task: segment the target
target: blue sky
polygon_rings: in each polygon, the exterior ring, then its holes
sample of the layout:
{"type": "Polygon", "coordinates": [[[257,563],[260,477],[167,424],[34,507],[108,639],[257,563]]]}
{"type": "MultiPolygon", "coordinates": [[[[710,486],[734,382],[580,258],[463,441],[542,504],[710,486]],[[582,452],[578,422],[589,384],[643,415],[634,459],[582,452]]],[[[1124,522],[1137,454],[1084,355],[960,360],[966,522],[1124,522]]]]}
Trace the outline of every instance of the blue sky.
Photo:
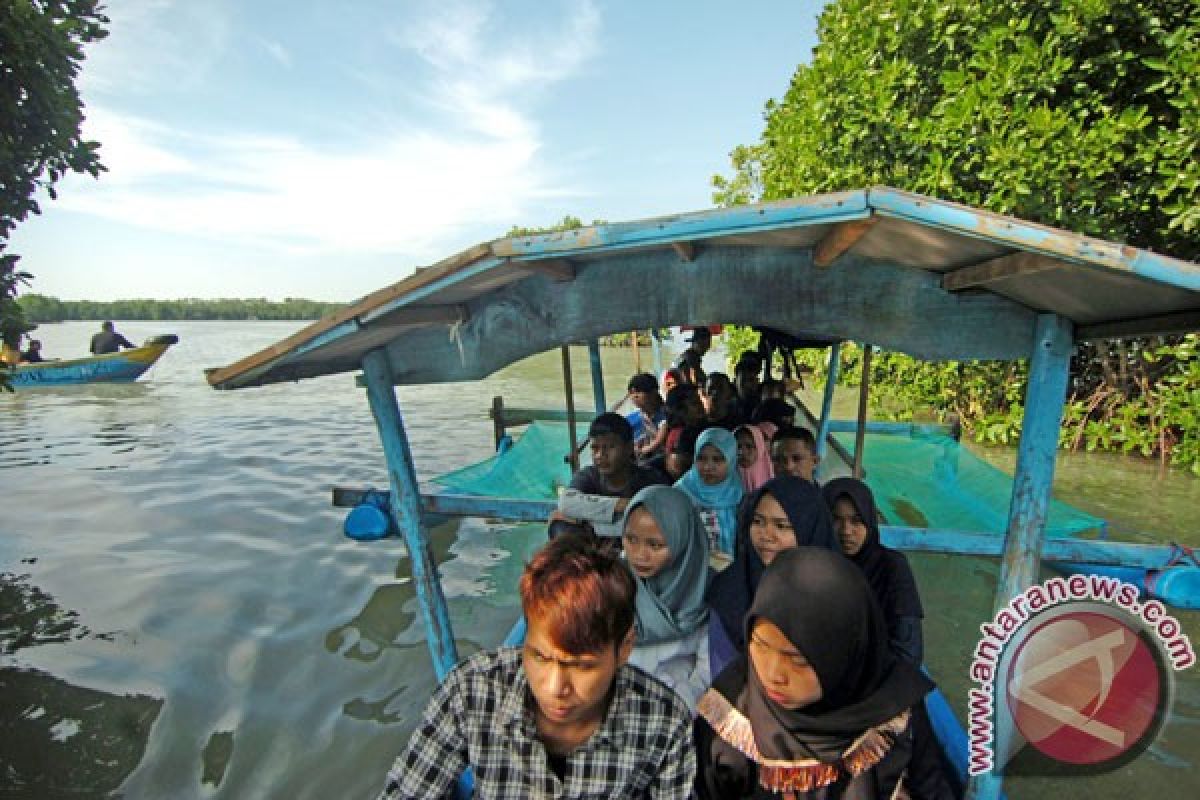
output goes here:
{"type": "Polygon", "coordinates": [[[478,242],[500,237],[513,225],[547,225],[570,213],[583,219],[623,220],[711,207],[710,175],[728,171],[728,153],[735,145],[758,140],[765,101],[783,94],[797,65],[811,58],[819,1],[667,2],[415,0],[109,0],[110,36],[91,47],[80,81],[87,109],[86,136],[101,141],[106,174],[65,178],[57,201],[43,201],[43,214],[20,225],[9,244],[36,279],[30,291],[71,299],[242,297],[353,299],[478,242]]]}

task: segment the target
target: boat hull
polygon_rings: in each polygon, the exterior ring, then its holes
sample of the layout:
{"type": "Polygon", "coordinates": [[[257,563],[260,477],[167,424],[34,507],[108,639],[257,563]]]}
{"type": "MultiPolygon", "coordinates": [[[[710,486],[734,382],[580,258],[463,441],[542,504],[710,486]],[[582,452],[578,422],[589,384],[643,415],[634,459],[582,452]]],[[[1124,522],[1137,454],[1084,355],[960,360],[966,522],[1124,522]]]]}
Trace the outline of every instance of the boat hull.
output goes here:
{"type": "Polygon", "coordinates": [[[152,338],[143,346],[121,352],[76,359],[50,361],[36,364],[28,364],[15,367],[9,372],[9,384],[15,389],[22,389],[96,383],[126,383],[133,382],[154,365],[167,349],[179,341],[177,336],[167,335],[152,338]]]}

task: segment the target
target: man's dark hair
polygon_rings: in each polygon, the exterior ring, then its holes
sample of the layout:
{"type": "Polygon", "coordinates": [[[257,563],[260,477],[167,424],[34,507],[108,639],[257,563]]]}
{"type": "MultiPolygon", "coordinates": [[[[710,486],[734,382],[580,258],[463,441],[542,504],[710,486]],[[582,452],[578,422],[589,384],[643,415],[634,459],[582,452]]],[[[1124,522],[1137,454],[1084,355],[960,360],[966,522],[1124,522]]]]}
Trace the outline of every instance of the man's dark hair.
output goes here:
{"type": "Polygon", "coordinates": [[[627,387],[628,391],[632,392],[636,391],[648,393],[658,392],[659,388],[659,383],[653,374],[647,373],[638,373],[631,377],[627,387]]]}
{"type": "Polygon", "coordinates": [[[589,428],[588,437],[594,439],[599,436],[609,434],[615,435],[623,441],[632,442],[634,437],[632,427],[626,418],[614,412],[606,412],[597,416],[592,422],[589,428]]]}
{"type": "Polygon", "coordinates": [[[771,440],[772,447],[775,443],[790,440],[794,440],[804,443],[812,454],[816,455],[816,439],[813,433],[807,429],[797,426],[784,427],[777,430],[771,440]]]}

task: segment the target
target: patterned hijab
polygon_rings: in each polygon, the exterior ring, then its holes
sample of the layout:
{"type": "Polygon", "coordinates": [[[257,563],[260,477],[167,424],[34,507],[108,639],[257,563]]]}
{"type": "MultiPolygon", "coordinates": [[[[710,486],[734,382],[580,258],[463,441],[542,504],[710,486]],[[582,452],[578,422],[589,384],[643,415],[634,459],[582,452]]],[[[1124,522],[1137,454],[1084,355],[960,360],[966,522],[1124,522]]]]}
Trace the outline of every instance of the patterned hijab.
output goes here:
{"type": "Polygon", "coordinates": [[[750,656],[735,660],[697,706],[719,736],[757,764],[760,784],[776,791],[786,788],[807,791],[865,771],[880,762],[909,721],[909,712],[934,686],[916,667],[891,655],[882,613],[862,573],[850,561],[827,549],[800,547],[780,553],[764,573],[752,606],[746,617],[744,632],[748,638],[757,620],[771,621],[816,670],[823,697],[800,709],[787,709],[773,702],[766,694],[750,656]]]}
{"type": "Polygon", "coordinates": [[[774,476],[772,462],[770,457],[768,437],[759,425],[747,424],[734,429],[735,439],[738,433],[746,430],[752,437],[756,450],[755,460],[748,468],[738,467],[745,492],[749,493],[755,491],[774,476]]]}
{"type": "Polygon", "coordinates": [[[697,510],[689,497],[681,491],[672,487],[656,485],[644,488],[631,499],[628,513],[642,507],[653,517],[667,543],[669,561],[662,571],[646,580],[637,575],[636,618],[638,644],[649,644],[683,638],[701,627],[707,620],[708,611],[704,599],[707,577],[708,547],[707,536],[697,510]]]}
{"type": "Polygon", "coordinates": [[[713,510],[717,514],[721,533],[722,549],[728,553],[733,551],[737,524],[738,508],[744,494],[741,478],[737,469],[736,439],[731,431],[720,428],[708,428],[697,439],[694,452],[696,461],[700,457],[702,449],[707,445],[715,446],[723,455],[728,467],[724,481],[716,485],[708,485],[703,481],[695,464],[674,485],[686,492],[700,508],[713,510]]]}

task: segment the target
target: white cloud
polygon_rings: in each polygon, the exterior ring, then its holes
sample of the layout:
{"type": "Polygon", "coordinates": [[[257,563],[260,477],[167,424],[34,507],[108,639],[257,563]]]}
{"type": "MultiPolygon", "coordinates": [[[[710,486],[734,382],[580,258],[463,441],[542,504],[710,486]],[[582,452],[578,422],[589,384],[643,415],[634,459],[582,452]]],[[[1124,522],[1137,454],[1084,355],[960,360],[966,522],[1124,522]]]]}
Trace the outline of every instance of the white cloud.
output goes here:
{"type": "MultiPolygon", "coordinates": [[[[432,81],[423,86],[404,85],[438,110],[438,121],[394,118],[388,126],[334,145],[307,140],[298,132],[249,131],[232,134],[214,127],[182,129],[92,103],[84,134],[102,142],[102,159],[109,169],[99,182],[76,180],[59,198],[62,208],[154,229],[268,246],[283,253],[322,251],[419,254],[426,258],[445,255],[445,243],[465,226],[486,225],[501,229],[521,219],[529,205],[544,197],[564,195],[535,160],[541,144],[537,121],[527,109],[529,93],[570,78],[594,52],[600,17],[589,2],[582,2],[562,31],[546,31],[536,38],[499,39],[488,30],[493,21],[488,6],[441,5],[394,43],[417,53],[431,69],[432,81]]],[[[144,19],[151,20],[162,5],[151,4],[144,19]]]]}
{"type": "Polygon", "coordinates": [[[85,96],[120,93],[126,95],[146,94],[156,90],[167,77],[175,87],[195,86],[201,83],[225,50],[231,23],[224,9],[215,2],[178,3],[174,0],[115,0],[105,4],[105,11],[110,20],[107,37],[89,46],[79,84],[85,96]]]}
{"type": "Polygon", "coordinates": [[[261,37],[255,37],[258,42],[274,60],[284,67],[290,68],[292,65],[292,58],[290,53],[281,43],[261,37]]]}

